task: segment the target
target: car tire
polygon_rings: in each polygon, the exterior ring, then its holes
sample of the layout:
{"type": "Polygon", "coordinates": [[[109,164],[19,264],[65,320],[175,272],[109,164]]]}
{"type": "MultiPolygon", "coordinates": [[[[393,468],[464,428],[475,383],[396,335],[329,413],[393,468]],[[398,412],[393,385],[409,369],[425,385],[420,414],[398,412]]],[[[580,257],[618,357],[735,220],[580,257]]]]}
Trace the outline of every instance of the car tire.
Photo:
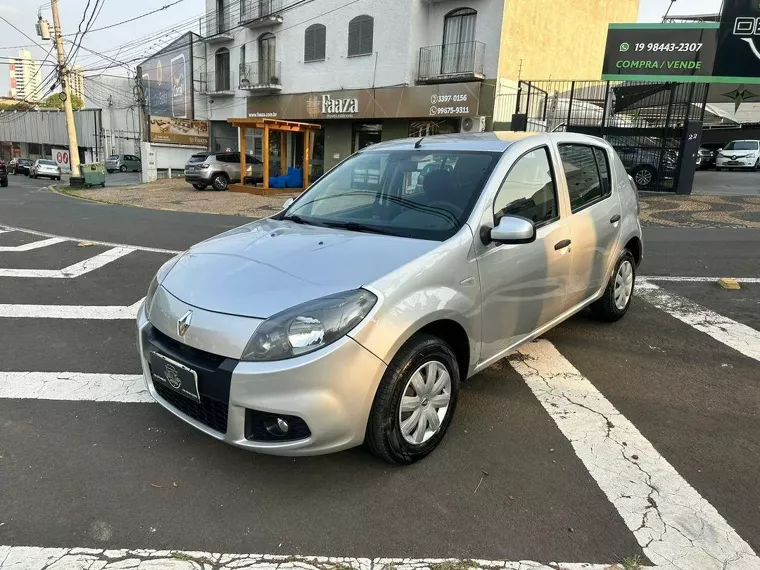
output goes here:
{"type": "Polygon", "coordinates": [[[8,187],[8,183],[9,184],[7,179],[2,179],[4,180],[0,181],[0,187],[8,187]]]}
{"type": "Polygon", "coordinates": [[[627,312],[632,301],[635,282],[636,265],[634,257],[629,250],[625,250],[617,262],[611,277],[601,298],[591,304],[592,313],[601,320],[611,322],[621,319],[627,312]]]}
{"type": "Polygon", "coordinates": [[[411,464],[425,457],[437,447],[444,437],[455,412],[459,387],[459,367],[455,354],[447,343],[436,337],[424,334],[418,334],[408,341],[395,356],[386,370],[375,395],[366,430],[365,444],[373,454],[387,462],[394,464],[411,464]],[[401,410],[403,398],[406,406],[414,406],[415,397],[421,404],[413,410],[401,410]],[[438,425],[433,429],[430,417],[438,425]],[[448,402],[436,408],[435,399],[441,404],[448,402]],[[436,375],[428,381],[428,373],[436,375]],[[437,382],[444,382],[439,388],[437,382]],[[404,423],[409,420],[408,429],[404,423]],[[414,385],[421,387],[418,392],[414,385]]]}
{"type": "Polygon", "coordinates": [[[112,170],[107,170],[107,173],[111,174],[115,171],[112,170]]]}
{"type": "Polygon", "coordinates": [[[657,180],[657,171],[652,165],[638,165],[633,171],[632,176],[638,188],[645,188],[650,186],[657,180]]]}
{"type": "Polygon", "coordinates": [[[201,191],[205,190],[206,186],[205,184],[193,184],[193,186],[196,190],[201,191]]]}
{"type": "Polygon", "coordinates": [[[229,183],[229,179],[224,173],[220,173],[213,176],[211,184],[215,191],[224,191],[228,189],[229,183]]]}
{"type": "Polygon", "coordinates": [[[119,168],[120,172],[125,173],[127,172],[127,167],[124,165],[123,165],[119,168]]]}

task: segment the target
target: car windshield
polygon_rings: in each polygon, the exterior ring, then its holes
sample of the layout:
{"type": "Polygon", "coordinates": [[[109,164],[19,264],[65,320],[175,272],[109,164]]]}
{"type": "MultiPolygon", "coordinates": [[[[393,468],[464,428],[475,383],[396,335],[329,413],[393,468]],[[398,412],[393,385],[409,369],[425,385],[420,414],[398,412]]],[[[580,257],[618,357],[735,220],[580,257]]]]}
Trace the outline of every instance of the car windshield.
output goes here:
{"type": "Polygon", "coordinates": [[[758,150],[758,141],[732,141],[727,144],[724,148],[724,150],[738,150],[736,151],[745,150],[758,150]]]}
{"type": "Polygon", "coordinates": [[[42,160],[42,159],[38,162],[42,165],[53,166],[57,166],[57,163],[51,160],[42,160]]]}
{"type": "Polygon", "coordinates": [[[441,152],[420,150],[370,151],[355,155],[324,176],[306,193],[301,196],[280,218],[300,222],[352,230],[442,241],[454,235],[465,222],[501,154],[493,152],[446,151],[441,152]]]}

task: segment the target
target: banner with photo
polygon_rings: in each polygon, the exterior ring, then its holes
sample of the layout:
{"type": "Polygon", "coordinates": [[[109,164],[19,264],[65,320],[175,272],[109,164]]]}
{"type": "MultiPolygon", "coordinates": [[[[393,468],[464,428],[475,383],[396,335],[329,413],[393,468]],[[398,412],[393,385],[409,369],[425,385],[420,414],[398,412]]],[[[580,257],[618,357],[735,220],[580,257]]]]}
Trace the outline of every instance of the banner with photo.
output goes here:
{"type": "Polygon", "coordinates": [[[198,120],[180,119],[172,117],[151,116],[149,119],[150,127],[150,141],[154,143],[161,143],[191,145],[200,145],[208,147],[209,141],[209,126],[207,121],[198,120]]]}

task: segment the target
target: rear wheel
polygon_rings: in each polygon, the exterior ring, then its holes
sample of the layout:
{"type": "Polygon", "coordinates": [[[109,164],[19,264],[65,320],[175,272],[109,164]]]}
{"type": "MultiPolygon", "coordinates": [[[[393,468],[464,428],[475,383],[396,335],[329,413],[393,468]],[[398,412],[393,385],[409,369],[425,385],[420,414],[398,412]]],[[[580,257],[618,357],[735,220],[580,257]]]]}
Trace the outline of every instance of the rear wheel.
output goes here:
{"type": "Polygon", "coordinates": [[[212,184],[213,188],[217,191],[223,191],[228,189],[229,181],[226,175],[222,173],[215,175],[212,180],[212,184]]]}
{"type": "Polygon", "coordinates": [[[459,385],[459,367],[455,356],[449,345],[440,339],[429,335],[420,334],[414,337],[403,346],[388,366],[375,396],[366,431],[365,443],[375,455],[390,463],[409,464],[421,459],[433,451],[442,440],[451,422],[456,407],[459,385]]]}
{"type": "Polygon", "coordinates": [[[653,166],[647,165],[641,165],[634,168],[633,177],[637,186],[642,188],[650,186],[657,179],[657,171],[653,166]]]}
{"type": "Polygon", "coordinates": [[[625,250],[618,262],[602,297],[591,305],[591,309],[595,316],[603,320],[611,322],[621,319],[629,309],[632,298],[635,281],[635,261],[631,251],[625,250]]]}
{"type": "Polygon", "coordinates": [[[120,172],[124,173],[127,172],[127,167],[124,165],[123,165],[119,168],[120,172]]]}
{"type": "Polygon", "coordinates": [[[0,182],[0,186],[3,187],[7,187],[8,185],[9,184],[7,179],[2,179],[0,182]]]}

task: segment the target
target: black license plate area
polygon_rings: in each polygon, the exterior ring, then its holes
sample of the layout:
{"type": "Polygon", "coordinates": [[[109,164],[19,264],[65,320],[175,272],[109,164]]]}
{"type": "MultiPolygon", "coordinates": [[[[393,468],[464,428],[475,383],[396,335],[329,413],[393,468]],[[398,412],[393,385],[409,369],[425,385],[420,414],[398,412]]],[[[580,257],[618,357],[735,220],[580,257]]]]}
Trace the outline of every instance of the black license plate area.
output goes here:
{"type": "Polygon", "coordinates": [[[150,363],[151,375],[154,382],[159,382],[163,385],[200,404],[200,398],[198,390],[198,383],[196,371],[172,359],[154,351],[150,353],[150,363]]]}

